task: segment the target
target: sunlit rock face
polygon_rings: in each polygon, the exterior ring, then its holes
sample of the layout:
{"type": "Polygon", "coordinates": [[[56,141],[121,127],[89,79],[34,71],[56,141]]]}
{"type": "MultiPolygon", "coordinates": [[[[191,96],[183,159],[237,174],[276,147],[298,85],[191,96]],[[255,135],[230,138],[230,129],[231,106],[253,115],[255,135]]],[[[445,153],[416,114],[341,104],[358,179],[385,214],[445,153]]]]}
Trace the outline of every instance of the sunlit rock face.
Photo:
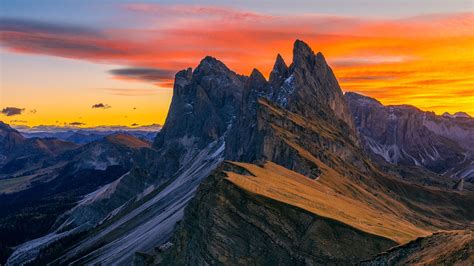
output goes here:
{"type": "Polygon", "coordinates": [[[319,171],[315,165],[308,162],[308,160],[298,155],[298,151],[295,146],[289,145],[287,139],[280,134],[282,128],[300,136],[297,144],[307,148],[321,151],[319,157],[324,160],[324,150],[330,150],[343,158],[358,164],[363,168],[362,163],[356,159],[352,151],[333,141],[331,134],[337,134],[344,135],[342,142],[346,142],[354,148],[358,147],[358,141],[349,110],[337,81],[321,53],[315,54],[308,45],[298,40],[294,43],[293,54],[293,62],[288,67],[280,55],[277,56],[275,63],[268,82],[258,70],[253,71],[245,85],[240,114],[232,130],[226,143],[226,159],[251,162],[269,160],[312,177],[316,178],[319,171]],[[315,129],[309,125],[318,122],[320,127],[328,131],[328,135],[315,134],[315,129]]]}

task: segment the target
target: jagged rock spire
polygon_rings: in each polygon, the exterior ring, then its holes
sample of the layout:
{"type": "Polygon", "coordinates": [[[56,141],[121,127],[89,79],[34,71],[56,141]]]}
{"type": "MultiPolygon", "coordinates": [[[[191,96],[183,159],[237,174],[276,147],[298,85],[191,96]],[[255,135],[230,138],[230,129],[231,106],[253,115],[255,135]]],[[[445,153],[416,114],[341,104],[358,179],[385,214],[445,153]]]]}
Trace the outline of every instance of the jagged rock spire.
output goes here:
{"type": "Polygon", "coordinates": [[[315,55],[313,51],[306,43],[302,41],[297,39],[294,43],[293,50],[293,65],[296,67],[304,65],[310,65],[314,64],[315,59],[315,55]]]}
{"type": "Polygon", "coordinates": [[[261,82],[266,81],[263,75],[258,69],[254,68],[251,73],[250,78],[250,80],[256,80],[261,81],[263,81],[261,82]]]}
{"type": "Polygon", "coordinates": [[[334,115],[345,122],[349,127],[353,129],[353,122],[346,103],[341,89],[334,74],[321,53],[315,54],[311,48],[304,42],[300,40],[296,40],[293,49],[293,62],[289,69],[288,78],[283,84],[291,83],[291,88],[282,91],[284,92],[288,91],[292,95],[285,96],[280,92],[278,98],[283,98],[287,99],[287,106],[291,111],[299,113],[305,116],[321,116],[330,121],[334,120],[334,115]]]}
{"type": "Polygon", "coordinates": [[[253,70],[247,82],[246,86],[247,90],[253,90],[257,92],[260,92],[267,93],[268,87],[268,83],[262,73],[257,69],[253,69],[253,70]]]}
{"type": "Polygon", "coordinates": [[[270,74],[269,80],[270,84],[274,87],[279,87],[283,81],[287,78],[288,74],[288,67],[280,54],[278,54],[272,71],[270,74]]]}
{"type": "Polygon", "coordinates": [[[186,85],[191,81],[192,75],[192,68],[187,68],[189,69],[179,71],[177,74],[176,72],[174,86],[173,97],[176,97],[183,94],[183,90],[186,85]]]}

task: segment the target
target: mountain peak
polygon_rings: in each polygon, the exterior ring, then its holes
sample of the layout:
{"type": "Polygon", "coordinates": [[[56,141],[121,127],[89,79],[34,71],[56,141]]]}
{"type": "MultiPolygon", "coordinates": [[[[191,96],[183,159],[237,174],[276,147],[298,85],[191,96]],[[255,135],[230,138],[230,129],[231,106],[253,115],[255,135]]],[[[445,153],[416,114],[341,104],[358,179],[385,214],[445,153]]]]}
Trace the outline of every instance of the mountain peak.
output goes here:
{"type": "Polygon", "coordinates": [[[10,126],[2,121],[0,121],[0,130],[11,131],[12,129],[10,126]]]}
{"type": "MultiPolygon", "coordinates": [[[[0,142],[1,144],[2,140],[8,136],[10,137],[8,138],[14,138],[19,141],[24,139],[23,135],[20,134],[16,129],[12,128],[9,124],[5,123],[2,121],[0,121],[0,142]]],[[[0,150],[1,152],[1,148],[0,146],[0,150]]]]}
{"type": "Polygon", "coordinates": [[[293,51],[293,63],[296,65],[300,65],[301,63],[305,63],[309,60],[310,62],[314,60],[314,56],[315,56],[313,51],[309,46],[309,45],[302,41],[297,39],[294,44],[293,51]]]}
{"type": "Polygon", "coordinates": [[[301,40],[297,39],[298,40],[295,40],[293,50],[295,52],[300,52],[310,54],[314,54],[314,53],[310,47],[307,43],[301,40]]]}
{"type": "Polygon", "coordinates": [[[263,75],[258,69],[254,68],[251,73],[250,78],[250,79],[265,80],[265,77],[263,75]]]}
{"type": "Polygon", "coordinates": [[[215,63],[219,63],[220,61],[214,57],[210,56],[206,56],[201,60],[200,64],[205,63],[203,62],[207,63],[211,63],[211,64],[215,63]]]}
{"type": "Polygon", "coordinates": [[[269,82],[276,87],[281,86],[281,84],[288,74],[288,67],[280,54],[278,54],[276,58],[272,72],[270,73],[269,82]]]}
{"type": "Polygon", "coordinates": [[[444,117],[453,118],[470,118],[472,117],[468,114],[464,112],[457,112],[453,114],[448,113],[450,112],[445,112],[441,115],[444,117]]]}
{"type": "Polygon", "coordinates": [[[346,92],[344,95],[348,102],[349,103],[357,103],[361,105],[365,105],[382,106],[382,104],[377,100],[373,98],[359,94],[355,92],[346,92]]]}
{"type": "Polygon", "coordinates": [[[316,61],[325,63],[325,65],[326,63],[327,65],[326,60],[324,56],[321,52],[319,52],[315,55],[316,61]]]}
{"type": "Polygon", "coordinates": [[[278,53],[276,59],[274,66],[274,71],[276,67],[277,70],[278,69],[283,67],[287,68],[287,66],[284,60],[281,55],[281,54],[278,53]]]}
{"type": "Polygon", "coordinates": [[[465,112],[457,112],[453,115],[457,118],[471,118],[471,116],[465,112]]]}
{"type": "Polygon", "coordinates": [[[227,73],[232,71],[224,64],[224,63],[217,59],[211,56],[207,56],[201,60],[197,68],[195,69],[194,74],[201,75],[207,75],[213,73],[227,73]]]}
{"type": "Polygon", "coordinates": [[[259,92],[268,93],[267,88],[268,90],[268,83],[264,76],[263,75],[259,70],[254,68],[248,80],[247,79],[246,87],[247,91],[250,90],[254,90],[259,92]]]}

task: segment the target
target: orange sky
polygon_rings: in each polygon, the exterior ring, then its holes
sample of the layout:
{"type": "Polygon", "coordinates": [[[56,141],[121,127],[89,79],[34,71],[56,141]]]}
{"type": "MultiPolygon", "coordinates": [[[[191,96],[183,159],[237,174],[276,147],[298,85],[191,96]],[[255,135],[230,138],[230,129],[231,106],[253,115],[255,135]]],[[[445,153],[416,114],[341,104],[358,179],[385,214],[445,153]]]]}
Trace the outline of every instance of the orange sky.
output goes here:
{"type": "MultiPolygon", "coordinates": [[[[70,28],[71,33],[32,25],[1,31],[2,55],[50,56],[69,59],[67,64],[84,64],[84,70],[66,74],[72,77],[66,80],[61,77],[51,86],[45,86],[40,78],[32,79],[31,84],[24,80],[13,70],[7,74],[2,73],[2,94],[1,107],[18,106],[27,110],[21,115],[0,119],[8,121],[21,120],[30,125],[73,122],[80,118],[87,125],[137,123],[141,124],[164,123],[171,95],[172,73],[189,66],[195,67],[203,56],[211,55],[221,60],[236,72],[248,75],[255,66],[268,76],[277,53],[281,53],[288,64],[291,60],[292,42],[297,38],[304,40],[316,51],[321,51],[333,68],[343,90],[359,92],[376,98],[385,104],[410,104],[436,113],[464,111],[474,116],[474,16],[471,12],[428,15],[399,19],[370,18],[316,14],[274,15],[218,7],[172,6],[138,4],[121,6],[125,13],[140,17],[140,25],[132,27],[109,27],[92,32],[70,28]],[[104,102],[113,107],[106,110],[92,110],[90,106],[98,102],[104,102]],[[155,69],[152,76],[137,73],[151,68],[155,69]],[[108,70],[126,68],[125,74],[108,70]],[[61,102],[53,101],[55,95],[63,95],[61,102]],[[74,92],[61,90],[68,86],[74,87],[74,92]],[[42,87],[41,93],[32,92],[42,87]],[[24,97],[29,92],[36,96],[24,97]],[[140,106],[141,112],[136,111],[135,106],[140,106]],[[97,67],[97,75],[91,72],[97,67]]],[[[42,71],[41,64],[36,64],[34,71],[42,71]]],[[[54,72],[54,66],[50,65],[47,69],[54,72]]],[[[2,63],[4,69],[10,66],[2,63]]]]}

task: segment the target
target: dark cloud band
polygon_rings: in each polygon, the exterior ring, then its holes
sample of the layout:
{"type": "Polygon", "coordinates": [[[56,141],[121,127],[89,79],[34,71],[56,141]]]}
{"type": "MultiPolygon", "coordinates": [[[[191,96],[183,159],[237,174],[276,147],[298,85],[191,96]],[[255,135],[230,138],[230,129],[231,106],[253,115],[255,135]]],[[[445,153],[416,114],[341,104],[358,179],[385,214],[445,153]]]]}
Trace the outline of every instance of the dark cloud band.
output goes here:
{"type": "Polygon", "coordinates": [[[71,35],[78,36],[76,35],[99,37],[103,35],[100,32],[94,29],[79,26],[69,25],[62,25],[44,22],[32,20],[28,20],[13,18],[0,18],[0,31],[20,32],[27,33],[34,33],[36,34],[41,33],[45,34],[66,35],[71,35]]]}
{"type": "Polygon", "coordinates": [[[123,68],[119,69],[113,69],[108,72],[118,78],[130,79],[143,81],[148,82],[162,82],[172,80],[174,76],[175,71],[165,69],[149,68],[123,68]]]}
{"type": "Polygon", "coordinates": [[[85,123],[79,122],[70,122],[69,125],[72,126],[78,126],[85,125],[85,123]]]}
{"type": "Polygon", "coordinates": [[[23,113],[25,109],[24,108],[10,107],[6,107],[1,110],[1,113],[7,116],[10,116],[19,115],[23,113]]]}
{"type": "Polygon", "coordinates": [[[107,104],[100,103],[92,105],[92,108],[95,109],[106,109],[111,108],[111,106],[107,104]]]}

